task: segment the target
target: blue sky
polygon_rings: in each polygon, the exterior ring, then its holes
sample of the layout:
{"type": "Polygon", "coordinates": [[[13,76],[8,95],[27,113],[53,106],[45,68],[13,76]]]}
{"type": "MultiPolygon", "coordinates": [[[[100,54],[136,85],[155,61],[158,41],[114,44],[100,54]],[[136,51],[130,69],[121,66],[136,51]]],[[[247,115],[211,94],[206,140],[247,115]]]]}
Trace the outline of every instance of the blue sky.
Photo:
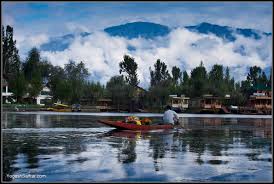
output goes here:
{"type": "Polygon", "coordinates": [[[2,13],[4,24],[11,24],[21,32],[38,34],[42,32],[51,35],[64,34],[70,31],[74,25],[92,31],[101,29],[113,25],[136,21],[147,21],[164,24],[173,27],[197,24],[201,22],[205,22],[216,23],[222,25],[234,26],[238,27],[259,29],[263,31],[272,32],[272,2],[214,2],[151,2],[147,3],[143,2],[39,2],[3,2],[2,13]]]}

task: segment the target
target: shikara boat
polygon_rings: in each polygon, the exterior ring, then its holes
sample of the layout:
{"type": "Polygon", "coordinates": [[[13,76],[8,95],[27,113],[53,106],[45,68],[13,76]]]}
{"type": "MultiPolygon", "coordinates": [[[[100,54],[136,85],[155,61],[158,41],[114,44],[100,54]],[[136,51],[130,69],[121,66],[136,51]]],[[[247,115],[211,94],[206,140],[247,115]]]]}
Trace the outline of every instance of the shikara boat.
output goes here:
{"type": "Polygon", "coordinates": [[[173,125],[143,125],[139,125],[132,123],[127,123],[123,121],[118,121],[102,120],[97,121],[99,122],[112,127],[123,130],[145,130],[145,131],[149,130],[166,129],[172,129],[173,127],[173,125]]]}
{"type": "Polygon", "coordinates": [[[58,103],[54,103],[54,107],[47,108],[48,111],[61,112],[71,112],[71,110],[70,106],[63,104],[58,103]]]}

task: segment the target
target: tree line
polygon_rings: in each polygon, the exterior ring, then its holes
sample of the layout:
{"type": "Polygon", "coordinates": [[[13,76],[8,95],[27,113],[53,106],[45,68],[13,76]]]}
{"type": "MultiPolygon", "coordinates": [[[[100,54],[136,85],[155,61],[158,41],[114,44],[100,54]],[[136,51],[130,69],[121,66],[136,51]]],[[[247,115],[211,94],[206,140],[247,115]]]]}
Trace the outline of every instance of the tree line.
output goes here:
{"type": "Polygon", "coordinates": [[[122,107],[128,107],[132,110],[136,107],[141,108],[156,109],[161,108],[168,103],[169,94],[185,95],[192,98],[196,97],[200,97],[205,94],[210,94],[223,97],[226,94],[230,94],[231,98],[230,103],[234,105],[244,105],[249,97],[258,87],[271,89],[271,73],[268,78],[264,71],[258,66],[250,67],[249,72],[245,80],[236,83],[234,77],[231,77],[229,68],[219,64],[215,64],[210,71],[207,71],[202,62],[198,66],[191,70],[190,75],[184,70],[174,65],[170,72],[165,62],[158,59],[150,69],[150,85],[146,93],[140,97],[136,97],[136,89],[140,83],[137,72],[138,66],[133,57],[124,54],[123,60],[119,63],[120,75],[112,76],[105,86],[92,80],[83,60],[79,62],[71,60],[62,67],[53,65],[46,60],[41,58],[40,51],[36,48],[32,48],[28,53],[27,57],[23,62],[20,58],[16,46],[16,42],[13,37],[13,27],[7,26],[5,30],[2,25],[3,69],[3,77],[7,80],[10,89],[16,99],[17,103],[22,103],[24,95],[28,94],[30,99],[29,103],[34,103],[34,99],[38,96],[44,85],[47,85],[50,89],[50,93],[53,97],[52,102],[60,101],[68,104],[81,103],[84,99],[85,103],[95,105],[98,99],[105,97],[112,99],[113,104],[118,110],[122,107]]]}

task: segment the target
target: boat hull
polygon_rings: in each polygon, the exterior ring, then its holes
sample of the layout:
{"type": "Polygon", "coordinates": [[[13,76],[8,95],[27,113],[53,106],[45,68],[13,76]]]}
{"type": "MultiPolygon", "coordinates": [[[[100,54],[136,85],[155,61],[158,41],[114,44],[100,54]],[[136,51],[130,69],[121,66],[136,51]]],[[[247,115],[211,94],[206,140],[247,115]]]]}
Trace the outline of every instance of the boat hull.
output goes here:
{"type": "Polygon", "coordinates": [[[112,127],[123,130],[149,130],[166,129],[172,129],[173,127],[173,125],[139,125],[126,123],[122,121],[115,121],[103,120],[99,120],[99,122],[112,127]]]}

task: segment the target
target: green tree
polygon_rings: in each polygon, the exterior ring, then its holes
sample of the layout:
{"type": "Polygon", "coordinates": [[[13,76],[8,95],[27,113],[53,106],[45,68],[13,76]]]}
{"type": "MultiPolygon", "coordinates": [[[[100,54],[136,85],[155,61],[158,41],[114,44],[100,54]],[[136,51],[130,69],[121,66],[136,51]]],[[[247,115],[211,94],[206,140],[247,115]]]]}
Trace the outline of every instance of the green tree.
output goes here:
{"type": "Polygon", "coordinates": [[[95,105],[98,99],[104,96],[105,92],[104,86],[102,86],[99,82],[95,83],[96,82],[89,82],[89,81],[85,84],[84,89],[84,93],[83,97],[91,104],[95,105]]]}
{"type": "Polygon", "coordinates": [[[247,99],[243,94],[241,91],[241,87],[240,82],[238,82],[235,84],[235,88],[231,93],[231,98],[229,102],[232,105],[242,106],[243,105],[246,103],[247,99]]]}
{"type": "Polygon", "coordinates": [[[175,66],[173,66],[172,69],[172,80],[177,86],[178,84],[178,80],[181,80],[182,74],[182,73],[180,69],[181,68],[179,68],[175,66]]]}
{"type": "Polygon", "coordinates": [[[138,64],[133,60],[135,59],[127,55],[124,55],[124,60],[119,63],[120,69],[120,74],[122,73],[126,73],[125,78],[128,83],[132,86],[136,86],[138,85],[140,81],[139,82],[137,72],[138,64]]]}
{"type": "Polygon", "coordinates": [[[40,63],[41,76],[43,81],[43,83],[47,84],[49,80],[49,78],[52,73],[52,71],[54,67],[51,63],[46,60],[42,60],[40,63]]]}
{"type": "MultiPolygon", "coordinates": [[[[54,66],[53,68],[52,66],[51,72],[48,78],[48,83],[51,93],[51,94],[53,97],[53,101],[57,101],[59,99],[66,99],[63,97],[62,90],[61,88],[60,90],[59,84],[64,80],[66,80],[66,77],[65,72],[63,68],[59,66],[54,66]],[[60,91],[61,89],[61,93],[60,91]]],[[[64,95],[66,95],[65,93],[64,95]]]]}
{"type": "Polygon", "coordinates": [[[267,88],[268,84],[268,80],[266,75],[264,71],[263,71],[261,75],[258,79],[258,81],[259,85],[260,85],[265,88],[267,88]]]}
{"type": "Polygon", "coordinates": [[[16,79],[17,72],[20,67],[20,60],[18,52],[18,50],[16,47],[16,40],[14,40],[13,35],[13,28],[7,24],[6,31],[2,25],[2,46],[3,50],[2,51],[3,55],[2,62],[3,60],[2,66],[3,72],[3,76],[9,83],[10,81],[8,80],[12,77],[15,77],[16,79]]]}
{"type": "Polygon", "coordinates": [[[80,63],[76,64],[74,61],[70,60],[67,65],[66,63],[64,68],[65,74],[67,79],[70,84],[69,85],[71,88],[71,98],[70,103],[80,103],[80,99],[83,97],[84,93],[84,85],[86,80],[89,75],[88,70],[85,66],[85,64],[81,61],[80,63]]]}
{"type": "Polygon", "coordinates": [[[165,79],[167,80],[163,80],[157,83],[157,85],[155,85],[151,86],[149,90],[150,98],[149,97],[150,102],[150,106],[155,109],[162,111],[164,107],[167,103],[169,98],[170,93],[171,95],[172,83],[170,79],[165,79]]]}
{"type": "Polygon", "coordinates": [[[128,105],[127,101],[129,100],[129,86],[123,76],[114,76],[107,82],[106,86],[106,90],[109,97],[110,96],[113,102],[113,105],[115,105],[119,111],[122,105],[125,106],[126,106],[128,105]]]}
{"type": "Polygon", "coordinates": [[[259,81],[259,80],[262,70],[261,68],[257,66],[253,66],[252,68],[251,66],[249,72],[247,76],[247,80],[251,83],[252,86],[257,86],[259,81]]]}
{"type": "Polygon", "coordinates": [[[190,87],[189,89],[190,85],[190,79],[188,74],[185,70],[183,73],[183,79],[180,87],[182,94],[184,94],[188,96],[190,95],[190,87]]]}
{"type": "Polygon", "coordinates": [[[29,97],[30,97],[33,99],[37,97],[42,89],[43,89],[43,81],[41,71],[41,62],[40,53],[38,49],[34,47],[29,51],[28,56],[25,63],[23,65],[25,77],[28,84],[27,87],[27,92],[29,93],[29,97]]]}
{"type": "Polygon", "coordinates": [[[149,67],[151,79],[151,86],[154,86],[158,84],[162,81],[169,79],[170,79],[170,75],[167,69],[167,65],[163,62],[159,61],[161,60],[159,58],[154,65],[154,71],[150,68],[149,67]]]}
{"type": "Polygon", "coordinates": [[[190,96],[193,97],[199,97],[206,93],[207,93],[208,80],[207,73],[207,72],[204,66],[202,61],[199,66],[195,68],[191,71],[190,86],[190,96]]]}
{"type": "Polygon", "coordinates": [[[24,74],[22,71],[18,71],[17,73],[16,71],[16,76],[15,76],[10,79],[9,86],[11,91],[14,95],[16,99],[17,102],[21,103],[22,101],[22,97],[25,95],[26,91],[26,86],[27,84],[25,79],[24,74]]]}
{"type": "Polygon", "coordinates": [[[56,90],[55,92],[56,98],[57,96],[59,101],[60,99],[61,103],[70,103],[72,98],[72,86],[69,80],[65,79],[63,80],[58,80],[56,87],[56,90]]]}
{"type": "MultiPolygon", "coordinates": [[[[224,82],[223,67],[222,65],[214,64],[210,72],[209,73],[209,84],[210,84],[209,88],[209,92],[214,95],[219,96],[223,96],[225,90],[224,89],[226,84],[224,82]]],[[[227,72],[226,75],[228,75],[227,72]]],[[[225,76],[228,77],[230,76],[225,76]]]]}

